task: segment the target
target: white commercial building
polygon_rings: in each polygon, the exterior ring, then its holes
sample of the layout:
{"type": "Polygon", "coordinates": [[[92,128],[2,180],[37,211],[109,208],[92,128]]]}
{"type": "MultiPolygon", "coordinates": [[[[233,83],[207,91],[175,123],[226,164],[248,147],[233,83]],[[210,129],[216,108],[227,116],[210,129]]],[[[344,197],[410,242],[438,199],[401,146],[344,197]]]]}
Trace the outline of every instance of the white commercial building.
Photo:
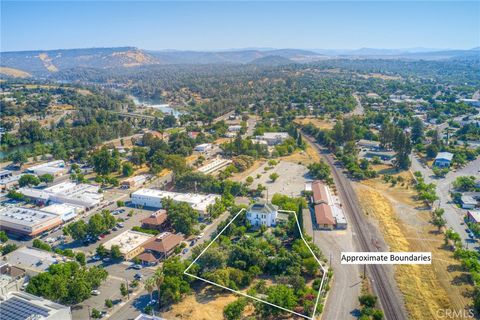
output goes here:
{"type": "Polygon", "coordinates": [[[67,181],[44,189],[28,188],[20,188],[18,191],[28,198],[41,203],[46,204],[49,202],[58,203],[65,203],[83,207],[87,210],[91,209],[100,204],[103,199],[103,194],[98,192],[100,187],[87,184],[79,184],[67,181]]]}
{"type": "Polygon", "coordinates": [[[223,168],[233,162],[232,161],[232,160],[220,158],[218,158],[208,163],[197,169],[198,171],[203,173],[208,174],[212,173],[223,168]]]}
{"type": "Polygon", "coordinates": [[[59,215],[54,214],[40,210],[20,207],[7,207],[0,210],[0,229],[10,231],[18,234],[27,235],[33,237],[43,232],[51,229],[59,225],[63,222],[59,215]]]}
{"type": "Polygon", "coordinates": [[[257,226],[264,225],[268,227],[276,225],[277,218],[278,212],[277,213],[278,207],[270,203],[255,203],[248,208],[247,213],[247,218],[249,222],[252,226],[257,226]]]}
{"type": "Polygon", "coordinates": [[[40,176],[46,174],[50,174],[54,176],[60,176],[68,172],[65,166],[65,162],[62,160],[55,160],[57,161],[53,161],[33,166],[26,169],[27,172],[36,174],[36,175],[40,176]]]}
{"type": "Polygon", "coordinates": [[[74,206],[67,204],[63,204],[55,203],[50,205],[43,208],[42,207],[42,211],[52,213],[57,215],[61,217],[62,221],[65,222],[74,219],[77,215],[77,210],[82,210],[74,206]]]}
{"type": "Polygon", "coordinates": [[[268,145],[275,145],[279,144],[283,142],[287,139],[289,138],[289,134],[286,132],[265,132],[264,134],[260,136],[256,136],[256,139],[266,141],[268,145]]]}
{"type": "Polygon", "coordinates": [[[134,187],[138,187],[144,184],[147,180],[151,179],[152,176],[148,174],[141,174],[143,175],[139,175],[125,179],[122,183],[123,186],[134,187]]]}
{"type": "Polygon", "coordinates": [[[132,202],[134,205],[138,205],[146,207],[158,208],[162,208],[162,199],[169,198],[176,202],[184,202],[190,205],[195,210],[206,215],[208,206],[215,203],[216,199],[220,199],[220,195],[211,194],[205,195],[190,193],[181,193],[152,189],[143,188],[138,190],[131,195],[132,202]]]}
{"type": "Polygon", "coordinates": [[[210,143],[205,143],[195,146],[194,151],[201,152],[205,152],[213,148],[213,145],[210,143]]]}
{"type": "Polygon", "coordinates": [[[46,271],[51,265],[66,262],[71,260],[70,258],[51,252],[35,248],[22,247],[2,257],[3,261],[11,265],[24,269],[29,276],[33,276],[46,271]]]}
{"type": "Polygon", "coordinates": [[[1,170],[0,173],[0,191],[6,191],[18,185],[18,182],[22,174],[16,175],[11,171],[9,170],[1,170]]]}
{"type": "Polygon", "coordinates": [[[143,245],[153,237],[152,235],[140,232],[128,230],[107,241],[104,245],[105,249],[111,250],[112,246],[118,246],[122,255],[126,260],[130,260],[144,251],[143,245]]]}
{"type": "Polygon", "coordinates": [[[9,320],[72,320],[71,308],[37,296],[23,292],[10,292],[4,301],[0,302],[0,314],[2,319],[9,320]]]}
{"type": "Polygon", "coordinates": [[[232,125],[228,127],[228,131],[231,132],[239,132],[241,130],[242,126],[240,125],[232,125]]]}

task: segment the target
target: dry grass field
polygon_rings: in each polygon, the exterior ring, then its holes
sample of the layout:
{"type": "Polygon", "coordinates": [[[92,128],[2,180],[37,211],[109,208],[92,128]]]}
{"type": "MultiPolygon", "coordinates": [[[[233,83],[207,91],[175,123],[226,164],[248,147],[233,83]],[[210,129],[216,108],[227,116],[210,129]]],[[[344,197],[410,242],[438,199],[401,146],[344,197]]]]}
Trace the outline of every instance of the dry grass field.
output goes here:
{"type": "Polygon", "coordinates": [[[310,123],[320,129],[332,129],[334,124],[331,120],[327,120],[311,117],[308,117],[304,118],[295,118],[294,122],[301,125],[305,125],[310,123]]]}
{"type": "MultiPolygon", "coordinates": [[[[459,269],[459,263],[453,257],[452,252],[444,248],[443,237],[429,222],[430,218],[430,211],[424,208],[422,204],[414,199],[415,191],[407,184],[398,184],[394,187],[378,178],[354,184],[354,185],[365,213],[376,220],[391,251],[423,251],[432,252],[433,261],[431,265],[397,265],[395,271],[395,275],[399,288],[403,295],[411,319],[438,319],[437,310],[442,308],[465,309],[469,301],[463,294],[467,287],[460,281],[464,276],[459,269]]],[[[399,174],[407,181],[411,178],[411,174],[407,171],[399,174]]]]}
{"type": "Polygon", "coordinates": [[[26,78],[32,76],[29,73],[21,70],[7,67],[0,67],[0,74],[5,74],[5,75],[17,78],[26,78]]]}

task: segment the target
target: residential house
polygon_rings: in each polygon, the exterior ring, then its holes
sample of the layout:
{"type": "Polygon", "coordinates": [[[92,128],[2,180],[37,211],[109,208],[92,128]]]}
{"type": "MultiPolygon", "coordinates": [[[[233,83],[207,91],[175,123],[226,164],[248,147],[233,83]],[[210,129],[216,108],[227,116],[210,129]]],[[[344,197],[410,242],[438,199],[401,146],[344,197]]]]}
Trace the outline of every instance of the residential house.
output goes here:
{"type": "Polygon", "coordinates": [[[167,211],[163,209],[160,209],[151,214],[150,216],[141,220],[142,226],[142,228],[156,230],[162,230],[167,221],[168,215],[167,216],[167,211]]]}
{"type": "Polygon", "coordinates": [[[275,226],[277,218],[278,211],[278,207],[268,202],[257,202],[249,207],[247,211],[247,219],[252,226],[257,226],[264,225],[268,227],[275,226]]]}
{"type": "Polygon", "coordinates": [[[448,168],[450,165],[452,161],[454,155],[452,153],[446,152],[439,152],[436,157],[432,165],[441,168],[448,168]]]}

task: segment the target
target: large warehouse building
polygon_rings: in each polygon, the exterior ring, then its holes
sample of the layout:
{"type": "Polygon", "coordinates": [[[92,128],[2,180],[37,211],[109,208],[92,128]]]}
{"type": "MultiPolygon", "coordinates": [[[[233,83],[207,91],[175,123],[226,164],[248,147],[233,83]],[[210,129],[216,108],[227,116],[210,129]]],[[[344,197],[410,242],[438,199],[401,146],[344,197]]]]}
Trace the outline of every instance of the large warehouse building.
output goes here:
{"type": "Polygon", "coordinates": [[[205,195],[190,193],[181,193],[152,189],[143,188],[138,190],[131,195],[133,205],[156,208],[162,208],[162,199],[169,198],[176,202],[184,202],[190,205],[195,210],[202,214],[206,214],[208,206],[214,204],[216,200],[221,196],[212,194],[205,195]]]}
{"type": "Polygon", "coordinates": [[[7,207],[0,211],[0,228],[17,234],[27,235],[33,237],[62,224],[62,220],[60,215],[43,211],[42,210],[17,207],[7,207]]]}

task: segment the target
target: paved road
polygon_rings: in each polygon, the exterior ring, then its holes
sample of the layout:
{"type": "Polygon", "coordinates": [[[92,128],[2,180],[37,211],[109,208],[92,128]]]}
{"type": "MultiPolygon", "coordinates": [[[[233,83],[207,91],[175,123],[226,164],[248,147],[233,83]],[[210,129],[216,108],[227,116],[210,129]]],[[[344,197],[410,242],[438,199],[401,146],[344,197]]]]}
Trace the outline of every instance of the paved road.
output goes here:
{"type": "Polygon", "coordinates": [[[466,226],[463,220],[466,213],[466,210],[457,207],[455,203],[451,200],[450,192],[453,187],[453,183],[458,176],[474,176],[479,177],[480,157],[470,162],[465,166],[455,171],[451,171],[443,178],[437,178],[429,167],[420,162],[419,158],[415,155],[411,156],[412,162],[411,170],[414,172],[416,171],[420,171],[424,177],[426,183],[433,183],[437,185],[437,193],[439,200],[433,205],[445,209],[444,217],[447,222],[447,226],[451,228],[460,235],[465,245],[471,246],[474,242],[468,236],[466,230],[466,226]]]}
{"type": "MultiPolygon", "coordinates": [[[[145,290],[140,290],[137,297],[131,300],[113,313],[111,316],[112,319],[119,320],[126,320],[135,319],[138,315],[146,306],[149,300],[149,296],[145,290]]],[[[229,218],[230,214],[229,212],[225,212],[216,219],[204,229],[204,236],[196,242],[195,246],[196,246],[210,239],[212,234],[216,231],[218,225],[229,218]]],[[[187,253],[181,255],[181,259],[188,259],[191,255],[192,251],[192,247],[190,247],[187,253]]]]}
{"type": "MultiPolygon", "coordinates": [[[[356,235],[355,239],[357,242],[359,251],[369,252],[373,252],[377,251],[372,240],[371,236],[377,232],[376,228],[370,223],[367,220],[363,214],[357,196],[352,187],[349,181],[340,168],[335,165],[333,157],[328,153],[309,136],[303,136],[314,145],[318,152],[322,154],[331,168],[333,177],[346,215],[350,225],[356,235]]],[[[366,269],[368,274],[372,280],[372,284],[375,294],[378,296],[380,304],[387,320],[407,319],[407,314],[402,297],[396,285],[393,275],[393,269],[391,265],[368,265],[366,269]]]]}

